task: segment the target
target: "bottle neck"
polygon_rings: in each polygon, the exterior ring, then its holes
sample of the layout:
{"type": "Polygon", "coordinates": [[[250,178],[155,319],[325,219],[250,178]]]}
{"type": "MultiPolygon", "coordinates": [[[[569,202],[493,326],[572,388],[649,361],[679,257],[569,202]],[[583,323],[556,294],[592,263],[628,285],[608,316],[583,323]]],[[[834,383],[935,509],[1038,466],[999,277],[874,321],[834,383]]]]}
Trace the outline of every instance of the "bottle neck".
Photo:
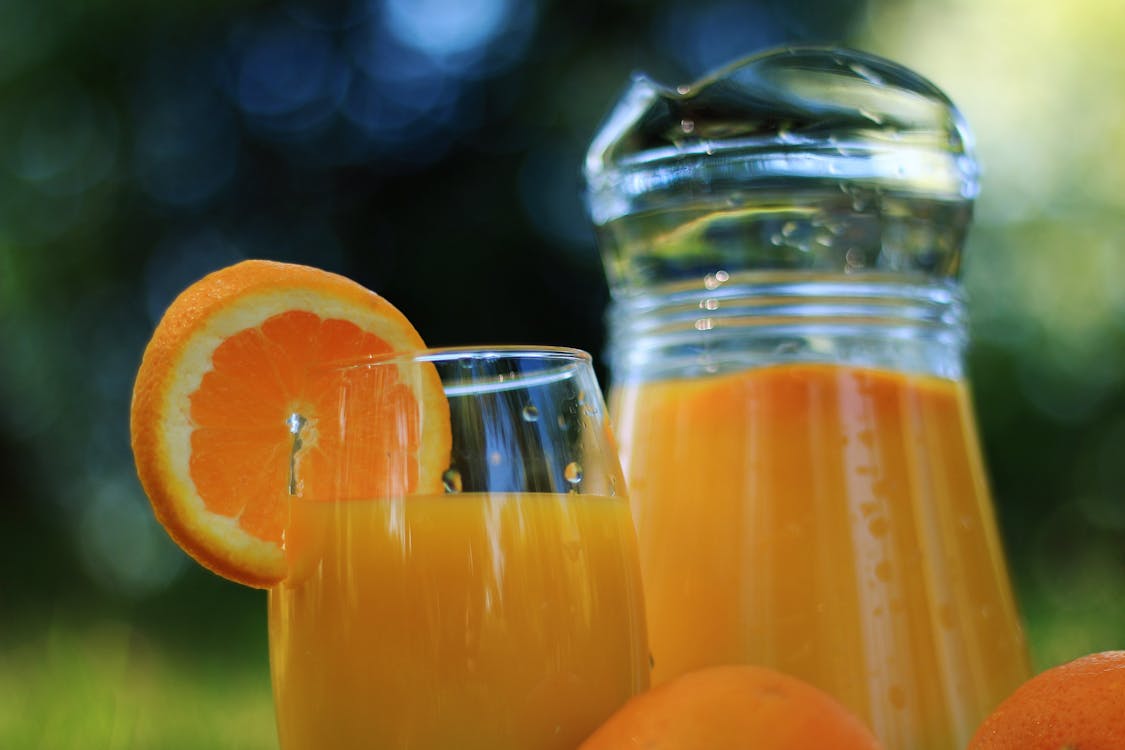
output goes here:
{"type": "Polygon", "coordinates": [[[730,274],[721,271],[705,276],[702,283],[678,283],[619,292],[614,298],[608,315],[609,361],[615,382],[627,382],[712,375],[762,366],[795,363],[830,363],[962,379],[966,339],[964,306],[959,285],[954,281],[914,280],[893,275],[852,277],[829,275],[757,272],[730,274]]]}

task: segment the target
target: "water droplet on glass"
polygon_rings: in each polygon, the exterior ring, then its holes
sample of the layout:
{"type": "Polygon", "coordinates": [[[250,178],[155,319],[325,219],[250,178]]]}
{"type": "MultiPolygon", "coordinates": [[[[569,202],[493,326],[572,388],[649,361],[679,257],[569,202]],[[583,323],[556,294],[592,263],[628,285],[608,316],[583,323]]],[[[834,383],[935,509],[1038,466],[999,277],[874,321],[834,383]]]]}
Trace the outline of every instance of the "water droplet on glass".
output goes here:
{"type": "Polygon", "coordinates": [[[797,223],[793,221],[787,221],[782,227],[781,232],[782,236],[787,239],[792,237],[795,232],[797,231],[798,227],[797,223]]]}
{"type": "Polygon", "coordinates": [[[787,121],[780,123],[777,133],[777,138],[781,143],[792,144],[796,144],[802,142],[802,138],[792,132],[792,123],[787,121]]]}
{"type": "Polygon", "coordinates": [[[703,318],[701,319],[697,319],[694,324],[695,329],[699,331],[707,331],[712,329],[714,325],[713,319],[709,318],[703,318]]]}
{"type": "Polygon", "coordinates": [[[729,280],[730,276],[728,272],[724,270],[719,270],[712,274],[707,274],[704,278],[704,285],[706,289],[711,290],[716,289],[729,280]]]}
{"type": "Polygon", "coordinates": [[[886,582],[890,580],[892,575],[892,567],[888,561],[885,560],[880,562],[876,565],[874,570],[876,578],[877,578],[881,581],[886,582]]]}
{"type": "Polygon", "coordinates": [[[290,495],[297,496],[301,491],[301,483],[298,478],[297,467],[297,458],[304,446],[301,433],[309,421],[298,413],[292,413],[287,420],[287,425],[293,437],[293,442],[290,450],[289,463],[288,490],[290,495]]]}
{"type": "Polygon", "coordinates": [[[503,461],[503,457],[499,451],[493,451],[489,453],[488,460],[490,465],[495,467],[500,466],[503,461]]]}
{"type": "Polygon", "coordinates": [[[780,246],[784,244],[784,238],[780,232],[777,232],[771,235],[770,240],[771,244],[775,246],[780,246]]]}
{"type": "Polygon", "coordinates": [[[704,310],[713,311],[718,309],[720,305],[719,300],[712,298],[708,298],[703,300],[699,303],[699,307],[704,310]]]}
{"type": "Polygon", "coordinates": [[[453,468],[449,468],[443,473],[442,478],[444,489],[447,494],[453,494],[461,492],[463,487],[462,477],[459,471],[453,468]]]}
{"type": "Polygon", "coordinates": [[[583,475],[582,466],[577,462],[569,462],[564,469],[564,479],[573,486],[581,482],[583,475]]]}
{"type": "Polygon", "coordinates": [[[685,134],[689,134],[693,132],[695,128],[695,124],[693,120],[689,119],[681,119],[681,129],[685,134]]]}
{"type": "Polygon", "coordinates": [[[886,119],[877,113],[871,111],[863,108],[858,108],[857,110],[860,115],[877,125],[882,125],[886,119]]]}
{"type": "Polygon", "coordinates": [[[782,356],[794,354],[800,351],[802,347],[800,342],[790,340],[781,342],[774,347],[774,353],[779,356],[782,356]]]}
{"type": "Polygon", "coordinates": [[[522,419],[526,422],[533,423],[538,421],[539,417],[539,411],[537,407],[532,404],[527,404],[522,411],[522,419]]]}
{"type": "Polygon", "coordinates": [[[849,67],[855,74],[873,84],[880,86],[884,84],[883,78],[866,66],[858,63],[852,63],[849,67]]]}
{"type": "Polygon", "coordinates": [[[556,420],[557,425],[560,429],[564,430],[568,428],[569,424],[567,418],[563,415],[559,415],[556,420]]]}

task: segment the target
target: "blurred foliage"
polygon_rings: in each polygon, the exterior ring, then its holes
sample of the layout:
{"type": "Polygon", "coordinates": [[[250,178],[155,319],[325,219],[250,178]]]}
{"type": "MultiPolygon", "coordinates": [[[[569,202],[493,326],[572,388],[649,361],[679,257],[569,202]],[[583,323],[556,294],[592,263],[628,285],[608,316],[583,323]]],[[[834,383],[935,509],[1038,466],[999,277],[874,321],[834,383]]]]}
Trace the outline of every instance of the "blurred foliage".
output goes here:
{"type": "Polygon", "coordinates": [[[219,580],[186,561],[154,522],[133,474],[126,427],[132,376],[154,322],[178,289],[213,268],[250,256],[307,262],[347,274],[393,299],[431,343],[544,342],[601,351],[607,289],[579,198],[579,161],[607,107],[637,68],[667,82],[685,81],[748,51],[790,41],[844,41],[896,59],[932,78],[963,107],[978,136],[986,176],[966,272],[976,343],[970,362],[987,459],[1037,664],[1045,666],[1081,653],[1125,645],[1125,223],[1122,128],[1125,6],[1106,0],[1030,5],[1013,0],[723,1],[391,0],[167,3],[0,0],[0,468],[7,483],[0,510],[0,747],[273,747],[263,595],[219,580]]]}
{"type": "Polygon", "coordinates": [[[78,623],[53,622],[49,627],[22,634],[16,644],[5,644],[3,667],[0,671],[0,735],[6,747],[86,750],[135,748],[263,750],[276,747],[266,658],[248,659],[245,653],[222,659],[216,653],[227,650],[195,647],[189,652],[174,652],[164,643],[148,639],[142,631],[122,620],[97,620],[78,623]]]}

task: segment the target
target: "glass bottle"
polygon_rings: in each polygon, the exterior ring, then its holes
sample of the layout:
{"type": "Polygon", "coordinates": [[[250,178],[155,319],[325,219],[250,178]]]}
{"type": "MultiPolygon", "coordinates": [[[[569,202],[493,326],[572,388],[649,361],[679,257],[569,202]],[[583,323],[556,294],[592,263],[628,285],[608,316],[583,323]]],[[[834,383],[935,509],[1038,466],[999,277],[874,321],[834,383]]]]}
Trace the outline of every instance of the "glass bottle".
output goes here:
{"type": "Polygon", "coordinates": [[[596,135],[586,160],[587,196],[613,295],[609,318],[610,405],[637,523],[656,684],[705,665],[743,662],[770,665],[828,690],[867,721],[889,750],[951,750],[964,747],[982,718],[1030,674],[1025,645],[998,535],[964,372],[965,307],[957,275],[979,181],[969,130],[954,104],[933,84],[893,62],[847,49],[787,48],[739,61],[693,85],[670,89],[638,75],[596,135]]]}

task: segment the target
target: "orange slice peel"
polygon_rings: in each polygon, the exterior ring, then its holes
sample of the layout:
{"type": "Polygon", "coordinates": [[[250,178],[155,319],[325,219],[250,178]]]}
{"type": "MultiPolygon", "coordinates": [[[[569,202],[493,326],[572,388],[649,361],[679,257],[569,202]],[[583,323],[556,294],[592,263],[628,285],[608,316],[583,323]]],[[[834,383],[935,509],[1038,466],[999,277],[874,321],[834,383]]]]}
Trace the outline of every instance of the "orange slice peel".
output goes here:
{"type": "Polygon", "coordinates": [[[288,568],[284,539],[291,491],[307,491],[312,498],[338,491],[327,467],[339,459],[345,424],[366,425],[355,433],[375,442],[406,439],[406,461],[363,464],[364,457],[388,454],[378,444],[361,451],[349,446],[350,475],[361,478],[343,490],[353,496],[377,497],[390,486],[398,491],[441,492],[441,472],[448,465],[450,438],[447,404],[436,372],[391,383],[381,401],[359,401],[341,413],[326,363],[421,350],[425,344],[408,320],[385,299],[345,277],[305,266],[252,259],[217,271],[189,286],[170,304],[147,346],[135,382],[131,414],[131,441],[139,478],[157,517],[173,539],[200,564],[225,577],[250,586],[267,587],[286,579],[288,568]],[[403,424],[403,412],[411,413],[411,431],[380,429],[379,424],[403,424]]]}

